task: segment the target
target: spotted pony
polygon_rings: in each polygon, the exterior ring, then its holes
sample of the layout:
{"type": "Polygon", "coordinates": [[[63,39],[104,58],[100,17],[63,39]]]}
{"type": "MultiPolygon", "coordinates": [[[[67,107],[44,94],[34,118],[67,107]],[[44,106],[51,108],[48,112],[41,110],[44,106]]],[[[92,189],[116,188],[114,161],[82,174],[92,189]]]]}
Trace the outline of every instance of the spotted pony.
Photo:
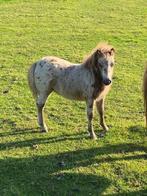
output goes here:
{"type": "Polygon", "coordinates": [[[87,106],[88,130],[89,134],[92,139],[98,139],[93,129],[92,123],[93,115],[93,107],[95,102],[96,107],[100,117],[100,124],[102,127],[104,132],[108,131],[108,128],[105,122],[104,115],[104,102],[106,94],[109,92],[112,83],[112,79],[114,63],[115,49],[110,45],[104,43],[98,45],[84,61],[80,64],[75,64],[60,58],[52,56],[47,56],[36,62],[30,67],[28,74],[28,80],[30,88],[35,98],[38,112],[38,121],[40,128],[42,132],[47,132],[47,127],[44,121],[43,113],[43,109],[45,104],[48,97],[53,91],[62,96],[68,99],[83,101],[85,101],[87,106]]]}

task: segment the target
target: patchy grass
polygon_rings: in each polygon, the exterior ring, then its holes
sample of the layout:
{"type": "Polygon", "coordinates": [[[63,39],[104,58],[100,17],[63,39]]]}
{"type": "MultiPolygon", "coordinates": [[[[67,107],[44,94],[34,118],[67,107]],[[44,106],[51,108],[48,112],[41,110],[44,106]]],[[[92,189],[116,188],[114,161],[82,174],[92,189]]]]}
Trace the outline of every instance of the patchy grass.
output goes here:
{"type": "MultiPolygon", "coordinates": [[[[31,1],[25,0],[5,1],[0,0],[0,18],[1,22],[0,29],[1,34],[0,61],[0,135],[0,195],[89,195],[114,195],[118,196],[125,195],[146,195],[147,180],[146,143],[146,132],[144,128],[143,105],[141,90],[141,86],[144,64],[147,58],[146,48],[147,36],[146,32],[147,26],[147,20],[146,16],[147,8],[147,2],[143,0],[121,0],[99,1],[95,0],[91,1],[85,0],[78,1],[50,0],[35,0],[31,1]],[[106,119],[107,123],[111,128],[106,137],[97,141],[92,141],[87,138],[87,126],[84,103],[67,100],[55,94],[51,95],[45,108],[46,119],[50,132],[46,134],[40,134],[37,127],[35,104],[27,85],[27,71],[30,64],[45,55],[52,55],[59,56],[74,62],[81,62],[84,55],[90,52],[98,42],[104,40],[109,41],[117,50],[116,58],[115,77],[112,89],[106,100],[106,119]]],[[[94,125],[97,135],[100,130],[97,121],[97,116],[95,113],[94,125]]]]}

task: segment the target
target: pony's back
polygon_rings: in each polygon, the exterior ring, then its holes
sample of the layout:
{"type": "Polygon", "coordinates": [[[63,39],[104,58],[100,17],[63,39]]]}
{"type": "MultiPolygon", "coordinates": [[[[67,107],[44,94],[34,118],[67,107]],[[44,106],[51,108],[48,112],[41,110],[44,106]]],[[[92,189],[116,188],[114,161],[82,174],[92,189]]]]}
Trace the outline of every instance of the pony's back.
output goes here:
{"type": "Polygon", "coordinates": [[[147,127],[147,65],[146,65],[143,78],[143,89],[144,103],[145,116],[146,122],[146,129],[147,127]]]}

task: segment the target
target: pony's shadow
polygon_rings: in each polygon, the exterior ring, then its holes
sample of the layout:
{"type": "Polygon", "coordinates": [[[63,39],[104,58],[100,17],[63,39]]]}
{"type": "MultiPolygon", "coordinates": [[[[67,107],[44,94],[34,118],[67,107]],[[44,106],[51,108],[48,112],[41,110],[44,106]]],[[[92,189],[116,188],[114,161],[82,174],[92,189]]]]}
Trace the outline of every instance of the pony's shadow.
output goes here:
{"type": "MultiPolygon", "coordinates": [[[[32,147],[33,145],[46,144],[48,143],[49,144],[57,142],[60,142],[68,140],[70,141],[75,140],[85,139],[89,139],[87,132],[83,132],[83,133],[70,134],[66,134],[58,136],[53,137],[45,137],[32,139],[21,141],[9,142],[5,143],[1,143],[0,146],[0,150],[10,149],[15,148],[32,147]]],[[[10,133],[7,134],[3,133],[0,135],[1,137],[3,136],[14,135],[19,134],[17,135],[24,134],[24,129],[23,131],[21,131],[19,130],[18,132],[10,133]]],[[[46,135],[50,133],[41,133],[37,131],[25,129],[28,130],[25,133],[25,134],[32,133],[36,133],[42,135],[46,134],[46,135]]]]}
{"type": "MultiPolygon", "coordinates": [[[[12,130],[5,130],[4,132],[4,130],[0,133],[0,137],[4,137],[11,136],[19,135],[36,134],[46,134],[46,133],[41,133],[39,128],[38,126],[36,127],[21,128],[17,127],[16,123],[15,122],[15,121],[8,119],[0,119],[0,123],[4,123],[9,127],[10,125],[11,129],[12,130]]],[[[84,133],[82,132],[83,133],[70,134],[71,135],[67,134],[63,134],[65,135],[61,137],[60,135],[59,137],[59,141],[62,141],[64,136],[64,139],[65,137],[65,141],[66,140],[71,138],[72,141],[74,139],[73,137],[75,136],[75,140],[79,138],[82,138],[82,136],[86,138],[88,138],[88,132],[85,131],[84,133]]],[[[49,140],[56,139],[58,140],[58,138],[56,137],[51,137],[53,138],[48,138],[49,140]]],[[[51,131],[50,129],[49,132],[51,131]]],[[[47,135],[48,134],[50,133],[47,133],[47,135]]]]}
{"type": "Polygon", "coordinates": [[[1,125],[5,124],[6,126],[7,127],[11,127],[11,130],[9,130],[9,128],[2,128],[2,126],[0,127],[2,131],[3,130],[0,134],[0,137],[4,137],[18,135],[26,134],[31,133],[35,133],[37,132],[36,129],[32,128],[21,128],[17,127],[16,122],[8,118],[0,118],[0,123],[1,125]]]}
{"type": "Polygon", "coordinates": [[[37,127],[36,129],[32,128],[23,128],[25,129],[19,128],[14,128],[12,129],[10,130],[12,131],[8,131],[0,133],[0,137],[5,137],[9,136],[22,135],[36,133],[38,133],[37,127]]]}

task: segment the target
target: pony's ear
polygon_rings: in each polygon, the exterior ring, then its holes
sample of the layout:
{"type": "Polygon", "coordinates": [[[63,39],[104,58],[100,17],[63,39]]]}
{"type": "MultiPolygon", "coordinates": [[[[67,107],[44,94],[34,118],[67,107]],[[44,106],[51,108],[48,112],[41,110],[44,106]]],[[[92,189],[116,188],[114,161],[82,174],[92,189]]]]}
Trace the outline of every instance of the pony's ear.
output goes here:
{"type": "Polygon", "coordinates": [[[115,49],[113,48],[111,48],[109,52],[110,55],[114,55],[115,53],[115,49]]]}
{"type": "Polygon", "coordinates": [[[98,65],[98,59],[103,56],[103,54],[101,50],[97,49],[94,54],[93,65],[93,66],[97,67],[98,65]]]}
{"type": "Polygon", "coordinates": [[[101,50],[97,49],[96,52],[98,56],[101,56],[102,54],[101,50]]]}
{"type": "Polygon", "coordinates": [[[101,55],[102,57],[102,52],[98,49],[94,52],[93,56],[93,60],[92,64],[93,66],[97,66],[98,59],[101,55]]]}
{"type": "Polygon", "coordinates": [[[98,59],[101,55],[102,57],[102,52],[98,49],[96,50],[90,55],[89,56],[86,60],[85,62],[85,66],[88,68],[97,66],[98,59]]]}

